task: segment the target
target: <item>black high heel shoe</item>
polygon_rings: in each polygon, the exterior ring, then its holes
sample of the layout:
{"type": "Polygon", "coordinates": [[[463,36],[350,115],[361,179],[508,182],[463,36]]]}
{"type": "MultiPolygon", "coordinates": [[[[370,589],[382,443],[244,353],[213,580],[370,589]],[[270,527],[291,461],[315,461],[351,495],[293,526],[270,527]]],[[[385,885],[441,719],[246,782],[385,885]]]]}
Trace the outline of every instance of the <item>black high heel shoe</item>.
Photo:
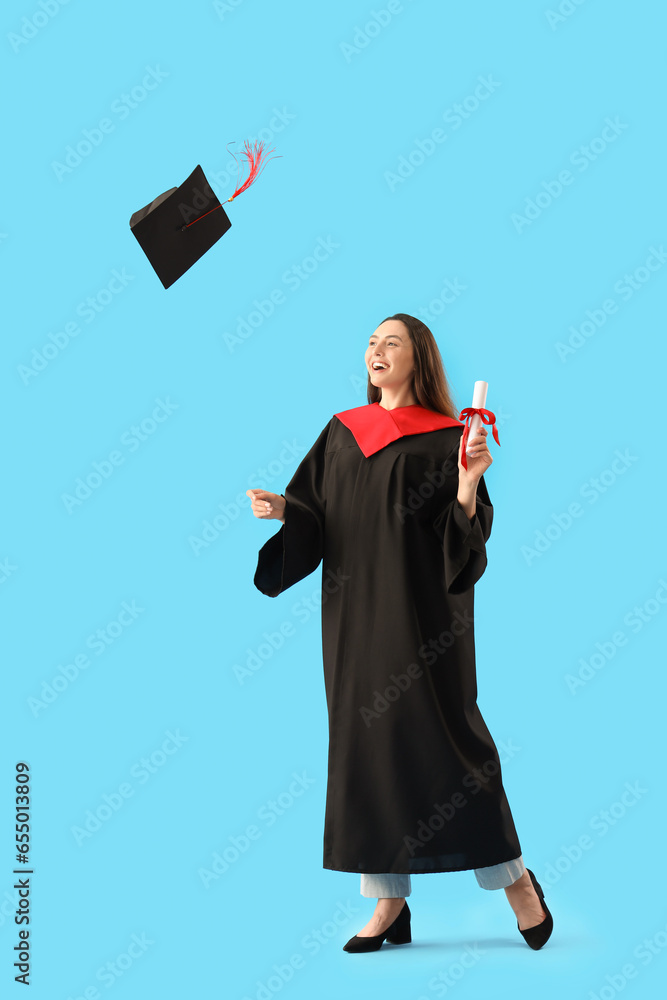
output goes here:
{"type": "Polygon", "coordinates": [[[367,952],[379,949],[385,939],[392,944],[403,944],[411,942],[410,910],[406,899],[401,910],[396,918],[382,934],[373,936],[361,936],[355,935],[344,945],[343,950],[350,952],[367,952]]]}
{"type": "Polygon", "coordinates": [[[539,950],[547,941],[551,935],[553,928],[553,918],[544,900],[544,893],[532,870],[528,869],[527,870],[546,916],[542,922],[532,927],[522,930],[518,928],[527,944],[534,950],[539,950]]]}

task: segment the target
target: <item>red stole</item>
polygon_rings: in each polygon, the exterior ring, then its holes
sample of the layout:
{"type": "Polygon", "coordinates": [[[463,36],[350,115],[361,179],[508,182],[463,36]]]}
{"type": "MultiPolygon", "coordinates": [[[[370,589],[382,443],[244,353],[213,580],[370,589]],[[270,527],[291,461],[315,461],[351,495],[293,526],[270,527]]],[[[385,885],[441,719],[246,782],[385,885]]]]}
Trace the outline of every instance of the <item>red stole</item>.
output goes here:
{"type": "Polygon", "coordinates": [[[417,434],[454,426],[464,427],[463,422],[441,413],[433,411],[416,404],[387,409],[375,402],[334,414],[352,433],[364,456],[368,457],[392,442],[406,435],[417,434]]]}

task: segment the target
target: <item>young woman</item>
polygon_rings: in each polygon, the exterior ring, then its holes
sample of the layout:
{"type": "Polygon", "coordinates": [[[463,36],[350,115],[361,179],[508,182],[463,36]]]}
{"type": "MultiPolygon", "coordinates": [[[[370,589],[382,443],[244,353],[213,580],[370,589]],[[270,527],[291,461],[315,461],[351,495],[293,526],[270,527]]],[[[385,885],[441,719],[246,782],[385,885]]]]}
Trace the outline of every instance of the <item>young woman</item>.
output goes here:
{"type": "Polygon", "coordinates": [[[372,919],[344,946],[347,951],[376,951],[385,939],[396,944],[411,941],[409,896],[412,874],[473,869],[481,888],[504,889],[522,935],[531,948],[541,948],[552,932],[552,919],[538,882],[525,864],[503,786],[497,749],[478,709],[473,622],[474,586],[484,572],[493,512],[483,475],[492,462],[484,425],[469,443],[466,471],[460,462],[463,425],[455,415],[440,353],[431,331],[417,318],[401,313],[384,320],[370,338],[364,358],[368,374],[368,404],[335,414],[301,463],[282,496],[260,489],[247,490],[255,517],[281,521],[281,527],[260,550],[254,582],[261,592],[274,598],[322,565],[322,642],[329,729],[328,779],[325,814],[323,868],[361,874],[361,895],[378,899],[372,919]]]}

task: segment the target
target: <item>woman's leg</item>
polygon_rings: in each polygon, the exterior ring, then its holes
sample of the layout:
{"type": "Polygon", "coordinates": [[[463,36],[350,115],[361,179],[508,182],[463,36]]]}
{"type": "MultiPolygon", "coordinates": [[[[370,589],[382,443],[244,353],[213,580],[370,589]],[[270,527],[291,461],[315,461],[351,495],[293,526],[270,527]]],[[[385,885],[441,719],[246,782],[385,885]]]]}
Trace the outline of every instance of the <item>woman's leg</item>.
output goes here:
{"type": "Polygon", "coordinates": [[[405,904],[405,898],[411,894],[410,874],[392,873],[370,874],[362,873],[360,891],[363,896],[377,899],[376,910],[369,921],[356,935],[361,936],[375,936],[384,932],[394,921],[405,904]]]}
{"type": "Polygon", "coordinates": [[[411,894],[411,882],[409,874],[384,873],[380,874],[368,874],[362,873],[360,892],[364,897],[381,898],[405,898],[411,894]]]}
{"type": "Polygon", "coordinates": [[[536,926],[546,918],[546,914],[539,899],[523,862],[522,855],[511,861],[475,870],[478,883],[482,888],[489,889],[505,888],[506,896],[517,918],[519,928],[523,930],[536,926]]]}

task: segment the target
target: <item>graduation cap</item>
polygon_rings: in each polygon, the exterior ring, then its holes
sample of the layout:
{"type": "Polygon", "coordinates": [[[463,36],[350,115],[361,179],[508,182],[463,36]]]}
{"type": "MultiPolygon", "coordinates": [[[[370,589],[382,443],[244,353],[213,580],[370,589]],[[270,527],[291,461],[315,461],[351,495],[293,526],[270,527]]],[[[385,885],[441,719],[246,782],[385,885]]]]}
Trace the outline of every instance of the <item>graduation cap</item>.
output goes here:
{"type": "MultiPolygon", "coordinates": [[[[165,289],[173,284],[231,228],[231,222],[208,182],[199,164],[184,183],[163,193],[130,217],[130,227],[165,289]]],[[[230,202],[249,187],[259,175],[270,157],[266,158],[263,142],[255,142],[252,146],[246,139],[242,153],[247,158],[250,169],[248,177],[234,191],[224,204],[230,202]]]]}

